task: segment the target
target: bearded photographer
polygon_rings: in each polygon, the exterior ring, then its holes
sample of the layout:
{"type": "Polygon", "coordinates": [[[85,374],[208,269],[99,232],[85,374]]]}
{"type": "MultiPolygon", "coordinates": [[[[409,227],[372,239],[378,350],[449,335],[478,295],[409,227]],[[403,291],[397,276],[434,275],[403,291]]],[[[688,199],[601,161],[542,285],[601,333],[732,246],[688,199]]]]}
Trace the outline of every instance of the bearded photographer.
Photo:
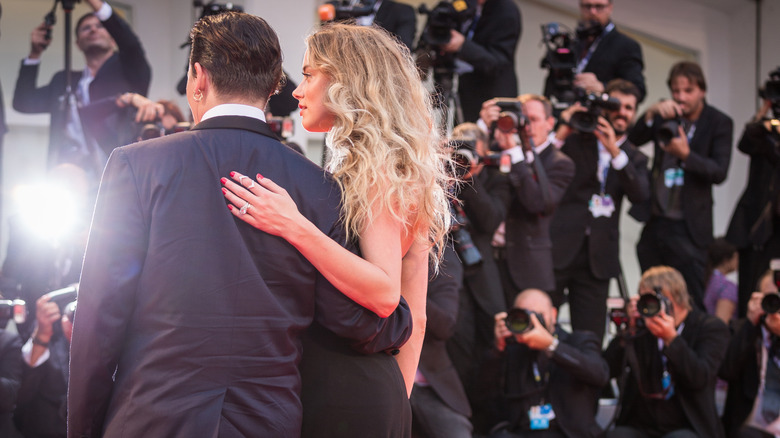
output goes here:
{"type": "Polygon", "coordinates": [[[771,438],[780,434],[780,422],[777,417],[780,412],[780,312],[780,295],[773,279],[775,272],[767,271],[758,281],[758,292],[753,292],[748,303],[747,316],[737,321],[733,328],[733,332],[719,376],[728,381],[728,392],[722,420],[728,437],[763,438],[771,438]]]}
{"type": "Polygon", "coordinates": [[[495,393],[491,404],[497,424],[490,437],[569,437],[584,438],[601,436],[603,432],[595,420],[599,392],[608,379],[608,367],[601,355],[601,343],[592,333],[576,331],[568,333],[557,324],[557,312],[546,292],[528,288],[516,296],[512,310],[494,315],[495,347],[491,363],[494,379],[491,386],[495,393]]]}
{"type": "Polygon", "coordinates": [[[673,65],[667,82],[673,98],[655,103],[641,117],[629,134],[629,140],[638,147],[652,140],[655,144],[651,175],[651,196],[648,202],[634,205],[630,213],[635,219],[646,223],[636,248],[641,270],[660,265],[672,266],[682,274],[688,286],[688,291],[696,307],[702,310],[705,284],[706,248],[713,240],[712,186],[723,182],[726,178],[730,161],[733,135],[733,123],[730,117],[706,103],[707,86],[701,67],[696,63],[685,61],[673,65]]]}
{"type": "Polygon", "coordinates": [[[476,0],[476,15],[466,22],[461,30],[452,30],[449,42],[440,48],[444,53],[455,54],[458,60],[466,64],[465,69],[459,69],[459,78],[458,93],[463,113],[464,121],[472,122],[478,120],[482,102],[497,96],[514,96],[518,94],[518,81],[515,69],[515,55],[522,31],[521,14],[516,2],[512,0],[476,0]]]}
{"type": "Polygon", "coordinates": [[[578,117],[590,120],[593,115],[581,105],[574,105],[561,114],[562,122],[556,137],[564,142],[560,150],[575,161],[576,169],[575,176],[559,204],[550,226],[553,245],[553,259],[555,268],[556,290],[552,295],[554,304],[559,308],[567,299],[571,310],[571,322],[574,330],[588,330],[603,338],[607,317],[606,301],[611,279],[620,275],[619,225],[622,200],[627,197],[632,203],[643,202],[649,198],[649,182],[646,156],[627,140],[627,132],[635,117],[637,105],[641,95],[636,86],[628,81],[616,78],[607,85],[607,94],[620,105],[616,110],[607,110],[599,116],[592,132],[579,131],[573,125],[586,129],[576,122],[578,117]]]}
{"type": "Polygon", "coordinates": [[[688,438],[724,438],[724,432],[718,418],[715,402],[715,377],[724,356],[729,336],[728,329],[720,319],[692,307],[684,279],[678,271],[668,266],[656,266],[644,272],[639,284],[639,295],[632,298],[626,306],[627,325],[610,343],[604,354],[612,377],[620,377],[620,401],[616,428],[608,433],[607,438],[639,437],[688,438]]]}
{"type": "Polygon", "coordinates": [[[780,213],[778,209],[780,192],[780,126],[776,121],[780,116],[780,67],[770,74],[773,79],[766,83],[765,90],[774,88],[777,94],[764,98],[762,107],[755,116],[745,127],[738,145],[738,150],[750,157],[750,161],[747,185],[736,206],[725,238],[739,248],[739,286],[738,315],[745,315],[752,289],[761,273],[769,268],[769,263],[772,258],[780,257],[780,213]],[[770,119],[770,109],[773,117],[770,119]]]}

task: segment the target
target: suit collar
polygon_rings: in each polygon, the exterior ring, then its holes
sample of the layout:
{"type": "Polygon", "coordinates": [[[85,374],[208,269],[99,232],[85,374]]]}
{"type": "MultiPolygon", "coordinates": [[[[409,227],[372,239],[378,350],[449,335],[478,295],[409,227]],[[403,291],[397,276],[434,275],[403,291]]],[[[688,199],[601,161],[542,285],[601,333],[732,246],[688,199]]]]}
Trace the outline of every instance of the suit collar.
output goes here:
{"type": "Polygon", "coordinates": [[[279,141],[281,140],[271,130],[267,123],[255,118],[242,116],[217,116],[205,120],[193,127],[192,130],[219,129],[241,129],[257,133],[279,141]]]}

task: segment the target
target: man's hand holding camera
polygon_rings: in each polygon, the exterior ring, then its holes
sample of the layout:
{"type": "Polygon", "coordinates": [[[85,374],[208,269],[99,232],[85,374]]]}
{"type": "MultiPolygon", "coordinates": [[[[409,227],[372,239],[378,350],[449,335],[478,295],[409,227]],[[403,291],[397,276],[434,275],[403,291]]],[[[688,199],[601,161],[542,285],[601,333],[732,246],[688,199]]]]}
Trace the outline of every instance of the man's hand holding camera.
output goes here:
{"type": "MultiPolygon", "coordinates": [[[[680,118],[683,113],[682,107],[678,103],[673,100],[662,100],[652,106],[647,112],[645,118],[645,123],[652,123],[656,115],[660,116],[663,120],[668,120],[680,118]]],[[[678,135],[670,140],[667,144],[659,144],[662,150],[673,155],[683,161],[687,159],[690,153],[690,148],[687,135],[681,124],[678,128],[678,135]]]]}
{"type": "Polygon", "coordinates": [[[28,58],[31,59],[40,59],[41,55],[47,48],[51,42],[51,37],[50,39],[52,25],[43,22],[32,31],[31,36],[31,49],[28,58]]]}
{"type": "Polygon", "coordinates": [[[494,329],[496,348],[500,351],[504,351],[506,344],[506,339],[513,336],[517,342],[527,345],[530,349],[537,350],[547,350],[554,342],[555,338],[545,327],[545,326],[539,319],[535,312],[529,312],[530,324],[530,328],[526,331],[522,333],[512,333],[507,326],[507,312],[501,312],[495,315],[495,325],[494,329]]]}
{"type": "Polygon", "coordinates": [[[644,318],[645,325],[650,332],[656,337],[663,340],[667,347],[677,336],[677,331],[674,318],[666,313],[665,310],[661,310],[659,313],[652,317],[648,317],[644,318]]]}
{"type": "Polygon", "coordinates": [[[575,76],[573,84],[576,87],[584,89],[588,92],[595,93],[603,93],[605,89],[604,84],[600,81],[598,79],[594,73],[588,72],[583,72],[575,76]]]}
{"type": "Polygon", "coordinates": [[[765,307],[764,299],[767,295],[772,294],[777,295],[773,292],[753,292],[749,301],[746,314],[747,319],[755,326],[758,326],[761,322],[762,317],[765,318],[763,322],[767,329],[774,334],[780,336],[780,313],[776,312],[766,312],[765,307]]]}
{"type": "Polygon", "coordinates": [[[34,340],[34,344],[39,345],[43,347],[47,347],[53,334],[53,324],[61,320],[61,315],[58,303],[52,301],[48,294],[40,297],[36,302],[36,309],[37,327],[33,335],[34,340]]]}
{"type": "Polygon", "coordinates": [[[442,52],[447,53],[456,53],[460,51],[465,41],[465,36],[459,32],[451,28],[451,37],[448,43],[441,47],[442,52]]]}

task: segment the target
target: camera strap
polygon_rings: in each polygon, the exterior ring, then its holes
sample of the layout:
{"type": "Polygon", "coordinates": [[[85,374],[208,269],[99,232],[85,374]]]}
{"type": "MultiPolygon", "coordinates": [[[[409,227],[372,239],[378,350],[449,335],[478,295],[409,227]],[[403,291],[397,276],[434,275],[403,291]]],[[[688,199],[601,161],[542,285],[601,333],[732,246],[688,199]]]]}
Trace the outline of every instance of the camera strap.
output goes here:
{"type": "Polygon", "coordinates": [[[581,59],[576,68],[575,74],[581,74],[587,66],[595,51],[602,39],[613,30],[615,27],[614,23],[610,22],[605,28],[601,35],[592,43],[587,52],[585,56],[581,59]]]}

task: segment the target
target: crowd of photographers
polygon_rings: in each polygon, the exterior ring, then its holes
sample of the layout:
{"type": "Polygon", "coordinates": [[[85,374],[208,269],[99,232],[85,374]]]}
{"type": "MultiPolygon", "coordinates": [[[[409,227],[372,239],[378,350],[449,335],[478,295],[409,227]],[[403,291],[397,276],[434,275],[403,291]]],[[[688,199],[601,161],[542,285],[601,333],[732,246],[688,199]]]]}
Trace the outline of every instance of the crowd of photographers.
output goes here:
{"type": "MultiPolygon", "coordinates": [[[[706,101],[707,82],[697,63],[680,62],[671,69],[667,84],[671,95],[637,117],[637,109],[646,94],[641,47],[612,23],[613,0],[580,0],[579,28],[569,33],[554,23],[543,26],[547,52],[541,65],[549,71],[542,94],[519,94],[514,59],[521,32],[521,12],[512,0],[454,0],[424,11],[428,20],[417,45],[413,46],[416,15],[408,6],[387,0],[375,2],[356,21],[387,27],[430,68],[444,106],[459,121],[449,143],[461,183],[454,189],[452,238],[439,275],[429,283],[427,332],[411,401],[415,438],[454,437],[780,437],[780,265],[770,267],[770,260],[780,257],[780,132],[780,69],[771,73],[762,95],[765,104],[745,128],[738,149],[751,157],[748,185],[734,213],[726,238],[713,241],[712,186],[726,180],[733,138],[733,121],[706,101]],[[628,298],[620,263],[620,213],[627,198],[631,216],[645,224],[636,249],[643,275],[636,295],[628,298]],[[600,396],[618,400],[610,422],[597,421],[600,396]],[[611,280],[616,279],[625,305],[607,309],[611,280]],[[571,331],[558,324],[559,308],[568,303],[571,331]],[[738,294],[725,276],[739,264],[738,294]],[[728,387],[722,414],[717,411],[716,391],[728,387]],[[637,148],[652,141],[652,160],[637,148]],[[607,326],[614,323],[616,336],[605,340],[607,326]]],[[[84,180],[86,193],[113,146],[188,128],[180,110],[169,102],[147,99],[150,69],[137,36],[102,0],[87,0],[96,12],[76,23],[76,41],[89,67],[79,76],[60,73],[44,88],[35,84],[39,58],[51,40],[49,21],[33,30],[30,55],[23,62],[13,97],[17,111],[52,113],[50,165],[66,164],[70,182],[84,180]],[[72,79],[74,107],[62,106],[61,92],[72,79]]],[[[8,299],[0,299],[0,327],[13,318],[19,337],[0,329],[0,437],[64,437],[70,330],[74,316],[79,264],[86,223],[81,223],[81,240],[39,249],[20,231],[10,244],[0,286],[8,299]],[[27,320],[19,297],[27,301],[27,320]]],[[[269,103],[273,116],[291,112],[284,92],[269,103]]],[[[355,9],[334,1],[336,18],[351,16],[355,9]]],[[[289,120],[273,118],[279,133],[290,132],[289,120]]]]}

